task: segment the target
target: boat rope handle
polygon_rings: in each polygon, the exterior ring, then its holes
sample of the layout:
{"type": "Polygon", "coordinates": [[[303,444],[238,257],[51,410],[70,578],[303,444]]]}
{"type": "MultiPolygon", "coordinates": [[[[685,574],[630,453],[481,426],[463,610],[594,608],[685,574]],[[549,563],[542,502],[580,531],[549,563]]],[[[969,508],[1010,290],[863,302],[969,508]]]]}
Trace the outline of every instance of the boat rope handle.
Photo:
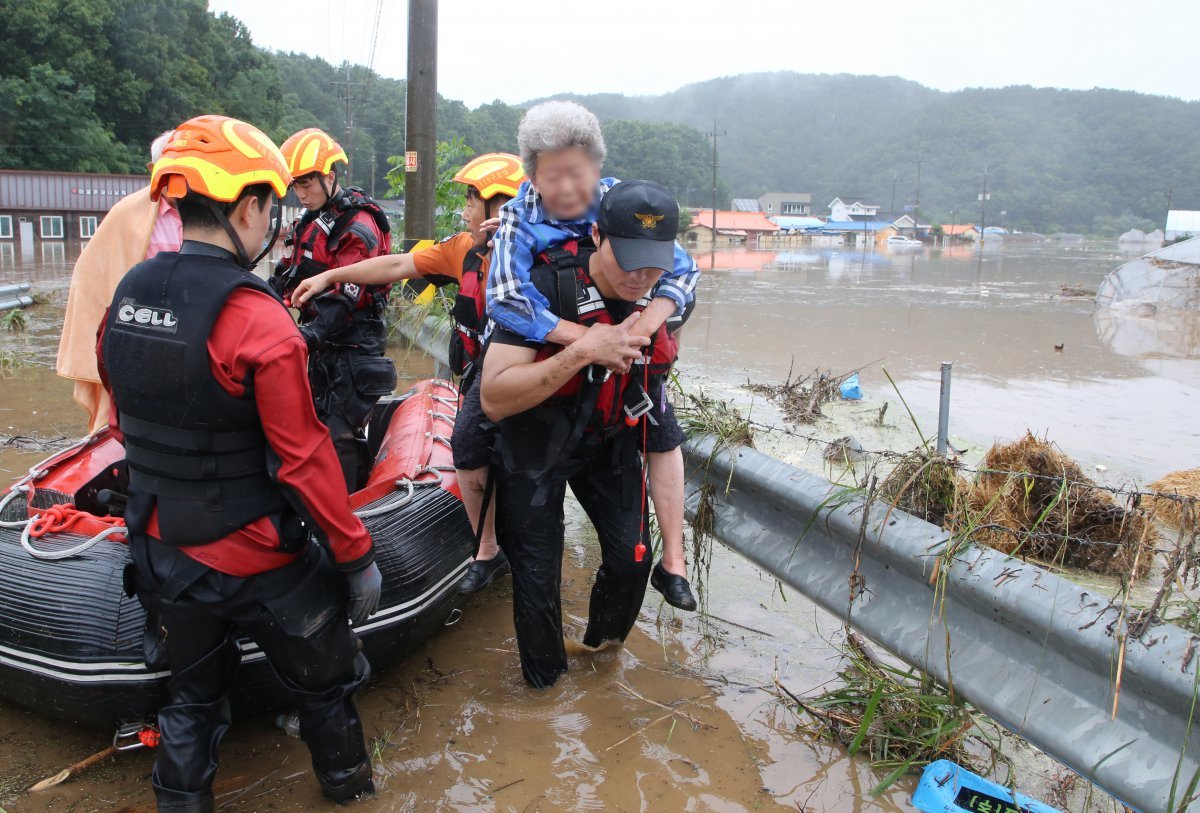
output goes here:
{"type": "Polygon", "coordinates": [[[459,407],[458,403],[458,399],[452,399],[430,394],[430,400],[453,408],[457,412],[459,407]]]}
{"type": "Polygon", "coordinates": [[[442,386],[442,387],[450,390],[456,394],[459,394],[459,388],[451,381],[444,379],[432,379],[432,386],[442,386]]]}
{"type": "Polygon", "coordinates": [[[436,434],[432,432],[425,432],[424,437],[431,438],[435,442],[440,442],[452,449],[451,440],[445,436],[436,434]]]}
{"type": "Polygon", "coordinates": [[[51,561],[64,559],[79,555],[101,542],[117,535],[124,535],[126,531],[125,526],[112,526],[74,547],[64,550],[47,551],[34,548],[31,541],[31,529],[39,518],[36,514],[22,532],[20,540],[22,547],[33,557],[40,560],[51,561]]]}
{"type": "Polygon", "coordinates": [[[443,413],[432,409],[427,412],[433,419],[440,419],[451,425],[453,427],[455,422],[456,416],[443,413]]]}
{"type": "Polygon", "coordinates": [[[407,485],[407,493],[397,500],[393,495],[389,495],[379,504],[371,508],[364,508],[354,512],[361,518],[368,518],[380,515],[405,506],[414,498],[415,488],[413,481],[405,479],[397,480],[396,486],[407,485]]]}
{"type": "MultiPolygon", "coordinates": [[[[9,492],[0,502],[0,516],[2,516],[9,505],[19,494],[25,495],[32,493],[32,487],[24,484],[18,484],[13,486],[9,492]]],[[[29,517],[19,520],[0,520],[0,528],[25,528],[30,522],[29,517]]]]}

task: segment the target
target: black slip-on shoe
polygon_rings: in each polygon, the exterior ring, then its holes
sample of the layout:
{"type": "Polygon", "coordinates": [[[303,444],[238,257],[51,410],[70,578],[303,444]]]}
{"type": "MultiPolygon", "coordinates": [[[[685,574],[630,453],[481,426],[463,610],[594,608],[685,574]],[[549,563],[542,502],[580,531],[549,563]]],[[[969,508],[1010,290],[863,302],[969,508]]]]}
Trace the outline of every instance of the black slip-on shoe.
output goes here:
{"type": "Polygon", "coordinates": [[[664,569],[661,560],[653,568],[650,581],[652,587],[662,594],[667,602],[672,606],[678,609],[690,612],[697,610],[698,603],[686,578],[669,572],[664,569]]]}
{"type": "Polygon", "coordinates": [[[463,578],[458,585],[459,594],[470,594],[478,592],[490,585],[496,578],[510,571],[509,561],[503,551],[498,551],[496,556],[492,559],[484,561],[476,560],[472,562],[463,578]]]}

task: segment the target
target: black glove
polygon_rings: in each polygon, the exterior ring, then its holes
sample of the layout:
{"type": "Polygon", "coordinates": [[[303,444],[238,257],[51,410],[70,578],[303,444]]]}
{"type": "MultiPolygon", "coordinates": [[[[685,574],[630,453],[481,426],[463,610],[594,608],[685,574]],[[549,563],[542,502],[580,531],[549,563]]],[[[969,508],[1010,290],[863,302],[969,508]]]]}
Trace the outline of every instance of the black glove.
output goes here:
{"type": "Polygon", "coordinates": [[[350,600],[348,610],[350,621],[355,625],[359,625],[365,622],[369,616],[376,612],[381,598],[382,586],[382,575],[376,563],[372,562],[368,567],[358,572],[346,575],[350,593],[350,600]]]}

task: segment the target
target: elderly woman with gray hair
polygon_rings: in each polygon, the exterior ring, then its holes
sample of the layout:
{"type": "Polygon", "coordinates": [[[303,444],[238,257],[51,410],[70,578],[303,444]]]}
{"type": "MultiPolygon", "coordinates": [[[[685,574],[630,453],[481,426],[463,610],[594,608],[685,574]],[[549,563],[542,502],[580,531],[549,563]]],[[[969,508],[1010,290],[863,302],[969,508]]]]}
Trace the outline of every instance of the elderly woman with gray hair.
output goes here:
{"type": "MultiPolygon", "coordinates": [[[[501,209],[488,286],[488,315],[497,325],[534,343],[569,346],[587,331],[581,324],[554,315],[545,296],[531,282],[531,271],[547,250],[581,242],[589,246],[604,194],[619,181],[600,177],[607,151],[597,116],[575,102],[549,101],[530,108],[518,127],[519,153],[529,178],[516,197],[501,209]]],[[[683,547],[683,489],[682,432],[665,396],[662,379],[655,379],[647,389],[653,403],[652,419],[643,445],[649,468],[649,491],[663,536],[663,555],[651,574],[651,582],[673,606],[690,611],[698,606],[687,581],[683,547]]],[[[664,325],[677,328],[692,306],[699,273],[695,263],[676,242],[673,267],[650,293],[651,300],[635,321],[618,326],[627,333],[629,346],[639,348],[664,325]]],[[[612,358],[598,360],[616,374],[629,372],[628,354],[614,353],[612,358]]],[[[539,438],[530,443],[546,443],[551,439],[539,438]]]]}

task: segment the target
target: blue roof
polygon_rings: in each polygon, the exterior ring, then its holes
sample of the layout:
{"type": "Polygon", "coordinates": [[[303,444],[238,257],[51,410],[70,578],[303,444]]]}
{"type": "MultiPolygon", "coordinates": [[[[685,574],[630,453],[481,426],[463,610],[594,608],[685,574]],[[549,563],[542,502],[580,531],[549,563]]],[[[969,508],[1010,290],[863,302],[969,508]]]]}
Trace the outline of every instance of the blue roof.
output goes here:
{"type": "Polygon", "coordinates": [[[873,232],[882,230],[892,226],[892,223],[884,221],[872,220],[874,221],[827,221],[821,229],[824,232],[848,232],[852,231],[873,232]]]}

